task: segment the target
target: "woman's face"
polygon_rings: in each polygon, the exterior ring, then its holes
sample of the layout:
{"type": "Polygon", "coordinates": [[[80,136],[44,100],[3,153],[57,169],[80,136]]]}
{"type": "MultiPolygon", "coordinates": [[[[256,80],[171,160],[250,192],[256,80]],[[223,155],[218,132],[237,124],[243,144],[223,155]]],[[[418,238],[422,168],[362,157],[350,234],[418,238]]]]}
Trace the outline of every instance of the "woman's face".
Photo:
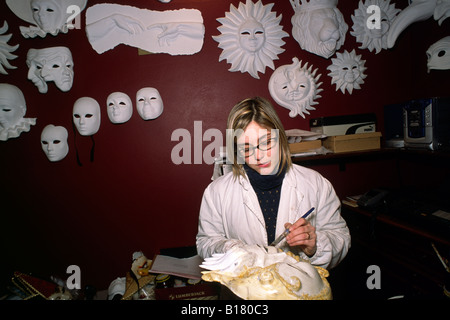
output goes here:
{"type": "Polygon", "coordinates": [[[278,130],[274,129],[270,130],[262,127],[254,121],[252,121],[237,139],[237,151],[239,155],[243,157],[245,162],[248,166],[262,175],[266,175],[277,174],[280,160],[280,151],[278,130]]]}

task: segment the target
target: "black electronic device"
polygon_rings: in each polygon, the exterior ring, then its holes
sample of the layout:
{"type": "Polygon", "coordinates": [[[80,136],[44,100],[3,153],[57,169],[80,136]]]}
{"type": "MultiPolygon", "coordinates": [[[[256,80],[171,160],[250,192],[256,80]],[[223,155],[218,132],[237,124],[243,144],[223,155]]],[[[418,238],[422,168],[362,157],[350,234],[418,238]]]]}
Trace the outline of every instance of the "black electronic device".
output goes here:
{"type": "Polygon", "coordinates": [[[360,197],[357,201],[358,206],[363,207],[373,207],[377,205],[387,196],[388,192],[387,190],[374,188],[370,190],[360,197]]]}
{"type": "Polygon", "coordinates": [[[450,147],[450,128],[448,124],[450,120],[450,97],[437,97],[433,98],[411,100],[403,105],[403,122],[405,147],[409,148],[432,149],[430,150],[447,149],[450,147]]]}

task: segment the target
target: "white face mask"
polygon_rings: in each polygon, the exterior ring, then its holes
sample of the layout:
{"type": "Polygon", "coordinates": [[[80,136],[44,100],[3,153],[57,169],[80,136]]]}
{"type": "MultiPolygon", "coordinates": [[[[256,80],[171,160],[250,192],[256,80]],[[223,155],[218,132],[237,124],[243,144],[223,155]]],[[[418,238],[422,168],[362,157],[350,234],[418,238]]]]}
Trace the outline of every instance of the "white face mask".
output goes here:
{"type": "Polygon", "coordinates": [[[4,83],[0,83],[0,129],[5,129],[13,127],[25,116],[26,110],[26,105],[25,100],[23,94],[20,89],[15,86],[8,84],[4,83]]]}
{"type": "Polygon", "coordinates": [[[440,70],[446,70],[450,69],[450,36],[448,36],[443,38],[431,45],[428,49],[426,53],[427,57],[427,69],[429,74],[431,69],[440,70]]]}
{"type": "Polygon", "coordinates": [[[66,92],[70,90],[73,84],[74,74],[73,66],[74,66],[72,55],[69,49],[65,47],[51,47],[53,48],[37,49],[29,49],[27,56],[27,64],[29,68],[28,77],[38,88],[40,93],[46,93],[48,89],[46,82],[54,81],[55,84],[61,91],[66,92]]]}
{"type": "Polygon", "coordinates": [[[133,111],[133,107],[132,102],[130,98],[127,94],[120,92],[114,92],[108,96],[107,101],[107,113],[109,118],[112,123],[122,123],[127,122],[131,118],[133,111]]]}
{"type": "Polygon", "coordinates": [[[65,158],[68,153],[69,149],[68,142],[67,143],[68,136],[68,132],[65,127],[59,126],[55,126],[50,124],[46,126],[43,130],[41,134],[41,146],[48,159],[52,162],[56,162],[61,160],[65,158]]]}
{"type": "Polygon", "coordinates": [[[143,88],[138,91],[136,96],[137,110],[140,116],[145,120],[156,119],[162,114],[163,110],[163,102],[161,97],[157,89],[153,88],[143,88]]]}
{"type": "Polygon", "coordinates": [[[87,97],[82,97],[75,102],[73,109],[73,121],[80,135],[85,136],[89,136],[93,135],[98,132],[100,126],[101,118],[100,107],[98,103],[95,99],[87,97]]]}
{"type": "Polygon", "coordinates": [[[62,29],[62,26],[66,23],[66,19],[67,13],[63,11],[63,7],[61,1],[49,0],[33,0],[30,2],[33,18],[38,26],[43,30],[50,33],[53,33],[58,30],[62,29]]]}

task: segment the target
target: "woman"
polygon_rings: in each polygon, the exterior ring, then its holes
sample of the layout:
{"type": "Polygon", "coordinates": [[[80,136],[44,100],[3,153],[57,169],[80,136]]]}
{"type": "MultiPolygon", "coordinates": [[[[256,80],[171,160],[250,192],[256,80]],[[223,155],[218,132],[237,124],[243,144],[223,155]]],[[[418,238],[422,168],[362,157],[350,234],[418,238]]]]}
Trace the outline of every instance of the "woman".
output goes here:
{"type": "Polygon", "coordinates": [[[334,268],[345,256],[350,246],[350,234],[345,222],[340,214],[340,203],[330,182],[313,170],[292,164],[286,135],[280,120],[270,103],[262,98],[257,98],[243,100],[232,109],[228,118],[227,128],[227,153],[232,162],[233,171],[213,181],[205,190],[201,204],[197,240],[197,250],[199,255],[205,258],[215,253],[223,253],[235,246],[253,245],[257,244],[267,246],[288,227],[290,232],[277,247],[292,252],[310,260],[312,264],[326,268],[334,268]],[[306,219],[301,217],[313,207],[313,211],[306,219]]]}

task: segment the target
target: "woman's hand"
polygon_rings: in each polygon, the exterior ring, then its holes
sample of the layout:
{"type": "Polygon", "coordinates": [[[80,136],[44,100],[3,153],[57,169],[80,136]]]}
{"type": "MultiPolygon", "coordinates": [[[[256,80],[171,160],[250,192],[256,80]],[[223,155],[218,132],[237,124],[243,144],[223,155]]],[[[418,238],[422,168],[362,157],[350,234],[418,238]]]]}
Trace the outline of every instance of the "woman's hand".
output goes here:
{"type": "Polygon", "coordinates": [[[306,255],[310,257],[314,255],[317,249],[317,238],[316,231],[315,227],[310,224],[305,218],[301,218],[294,223],[295,224],[286,223],[284,228],[289,228],[290,233],[286,237],[287,243],[291,246],[299,246],[306,255]]]}

